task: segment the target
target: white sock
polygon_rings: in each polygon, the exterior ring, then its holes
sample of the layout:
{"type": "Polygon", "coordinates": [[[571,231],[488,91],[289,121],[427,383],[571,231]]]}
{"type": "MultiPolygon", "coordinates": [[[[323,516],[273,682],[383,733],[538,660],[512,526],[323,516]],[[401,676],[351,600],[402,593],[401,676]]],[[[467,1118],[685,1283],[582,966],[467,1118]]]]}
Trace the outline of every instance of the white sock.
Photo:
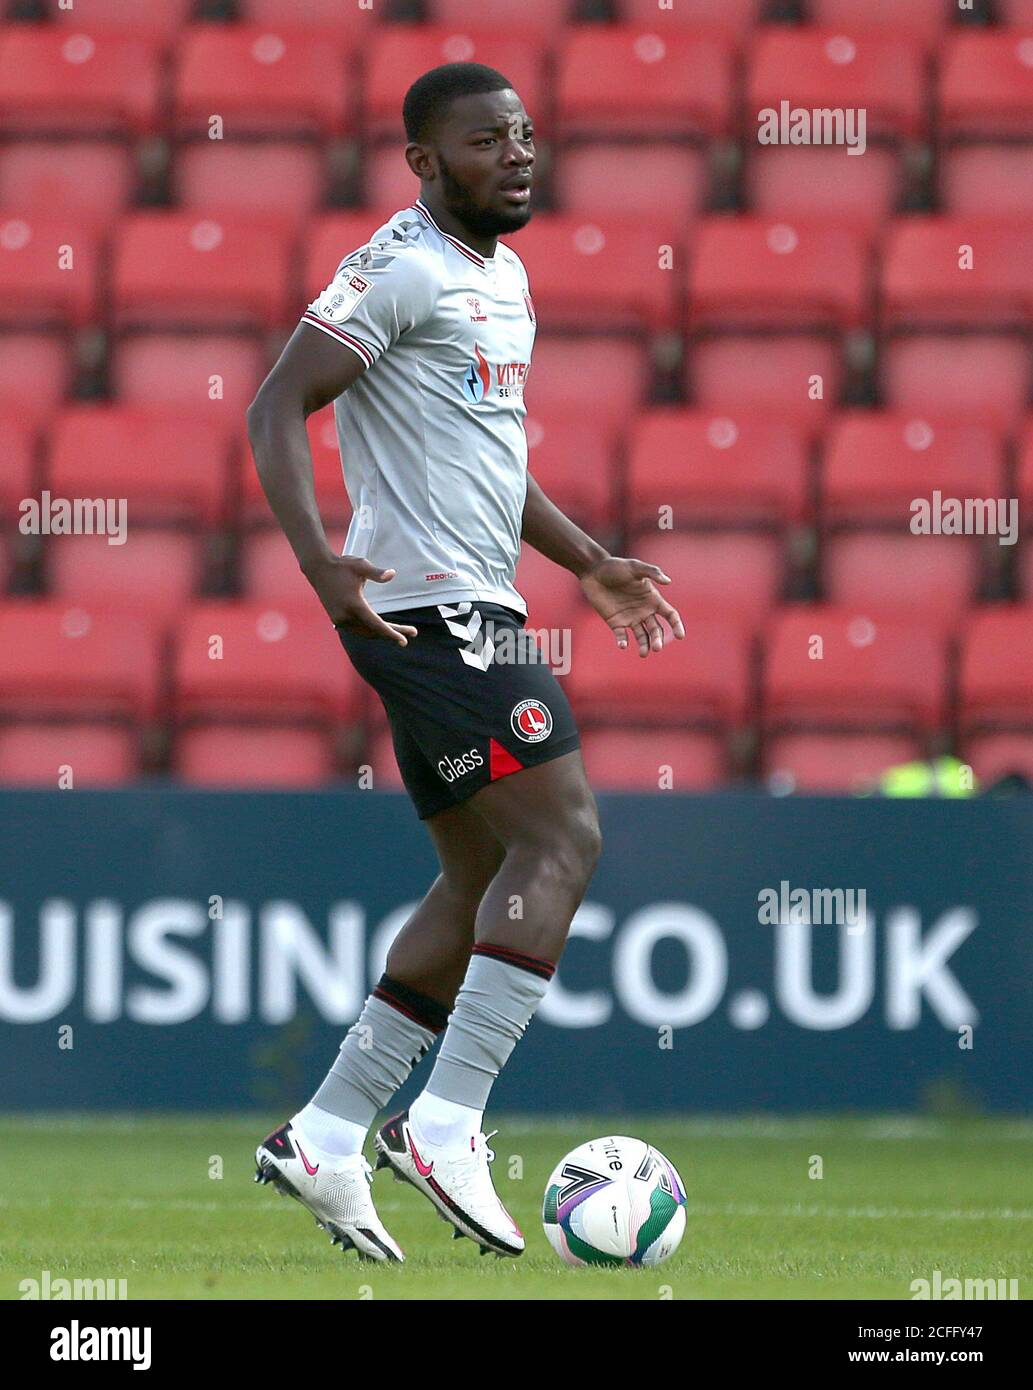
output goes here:
{"type": "Polygon", "coordinates": [[[410,1121],[414,1123],[420,1137],[430,1144],[439,1147],[453,1147],[467,1144],[471,1136],[481,1131],[483,1112],[468,1106],[439,1097],[424,1090],[413,1103],[409,1110],[410,1121]]]}
{"type": "Polygon", "coordinates": [[[361,1125],[335,1115],[309,1102],[291,1121],[300,1127],[304,1135],[329,1156],[340,1157],[361,1153],[368,1130],[361,1125]]]}

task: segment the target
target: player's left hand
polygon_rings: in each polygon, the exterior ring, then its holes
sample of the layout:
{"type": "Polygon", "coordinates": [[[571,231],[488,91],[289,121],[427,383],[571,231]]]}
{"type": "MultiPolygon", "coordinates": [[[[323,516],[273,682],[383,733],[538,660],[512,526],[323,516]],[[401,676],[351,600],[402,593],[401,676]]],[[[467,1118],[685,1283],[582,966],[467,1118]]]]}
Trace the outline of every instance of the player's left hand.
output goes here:
{"type": "Polygon", "coordinates": [[[632,633],[637,641],[640,657],[662,650],[665,638],[661,619],[666,622],[675,638],[683,639],[684,629],[679,614],[655,588],[655,584],[669,584],[672,580],[656,566],[636,559],[609,557],[584,574],[580,582],[588,600],[615,633],[618,648],[628,647],[628,632],[632,633]]]}

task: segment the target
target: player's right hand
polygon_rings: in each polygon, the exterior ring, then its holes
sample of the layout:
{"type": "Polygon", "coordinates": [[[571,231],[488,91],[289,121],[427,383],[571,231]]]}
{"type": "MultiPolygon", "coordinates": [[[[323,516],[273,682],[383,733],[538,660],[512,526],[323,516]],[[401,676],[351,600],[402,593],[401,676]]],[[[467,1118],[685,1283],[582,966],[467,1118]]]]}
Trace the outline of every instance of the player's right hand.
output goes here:
{"type": "Polygon", "coordinates": [[[306,572],[308,578],[335,627],[362,636],[390,640],[406,646],[408,637],[417,635],[417,628],[407,625],[391,624],[374,612],[364,597],[363,586],[367,580],[379,583],[389,582],[397,572],[392,569],[380,569],[363,558],[344,555],[328,557],[306,572]]]}

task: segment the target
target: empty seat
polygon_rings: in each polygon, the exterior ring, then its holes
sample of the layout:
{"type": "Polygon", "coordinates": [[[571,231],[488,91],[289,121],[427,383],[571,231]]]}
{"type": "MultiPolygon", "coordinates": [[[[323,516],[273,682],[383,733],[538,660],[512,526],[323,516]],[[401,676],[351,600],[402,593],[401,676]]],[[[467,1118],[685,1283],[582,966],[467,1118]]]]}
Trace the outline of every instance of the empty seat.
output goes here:
{"type": "Polygon", "coordinates": [[[637,418],[629,436],[626,516],[630,525],[659,524],[662,508],[670,508],[675,529],[694,524],[744,524],[771,528],[802,520],[807,502],[808,468],[807,440],[801,430],[782,418],[742,412],[722,416],[709,411],[665,407],[644,411],[637,418]]]}
{"type": "Polygon", "coordinates": [[[7,133],[28,132],[83,135],[154,133],[161,117],[162,89],[160,50],[154,41],[141,34],[131,34],[92,26],[76,6],[76,14],[83,27],[71,30],[59,26],[16,24],[0,27],[0,122],[7,133]]]}
{"type": "Polygon", "coordinates": [[[243,23],[234,25],[194,25],[185,30],[177,50],[174,92],[174,128],[178,134],[207,134],[213,112],[222,117],[232,135],[339,135],[346,129],[352,73],[346,63],[350,47],[346,32],[335,26],[310,31],[290,25],[276,26],[243,23]]]}
{"type": "Polygon", "coordinates": [[[996,728],[1033,729],[1033,604],[983,608],[972,615],[962,637],[958,697],[959,718],[962,728],[969,733],[996,728]]]}
{"type": "Polygon", "coordinates": [[[71,789],[120,785],[135,779],[140,773],[139,736],[137,730],[100,723],[41,723],[28,721],[0,727],[0,785],[19,785],[71,789]]]}
{"type": "Polygon", "coordinates": [[[525,0],[515,13],[507,0],[426,0],[426,17],[433,24],[452,27],[469,26],[495,26],[507,32],[523,33],[530,32],[543,38],[552,37],[575,17],[576,0],[525,0]]]}
{"type": "Polygon", "coordinates": [[[1014,428],[1028,407],[1032,361],[1027,343],[1017,335],[968,333],[964,334],[915,334],[890,337],[883,346],[880,365],[882,397],[887,406],[927,418],[979,420],[1004,429],[1014,428]]]}
{"type": "Polygon", "coordinates": [[[163,36],[170,36],[189,19],[196,0],[158,0],[142,5],[139,0],[88,0],[88,9],[80,3],[64,7],[55,0],[47,0],[48,18],[70,27],[81,28],[85,22],[90,30],[109,27],[119,32],[139,30],[150,31],[163,36]]]}
{"type": "Polygon", "coordinates": [[[121,544],[101,534],[51,536],[43,543],[48,592],[65,601],[138,612],[159,622],[174,616],[200,590],[204,563],[204,539],[200,533],[165,527],[137,526],[130,521],[121,544]]]}
{"type": "Polygon", "coordinates": [[[1033,29],[1033,0],[997,0],[995,8],[997,19],[999,23],[1020,28],[1033,29]]]}
{"type": "Polygon", "coordinates": [[[107,612],[74,601],[14,599],[0,605],[0,708],[6,716],[27,716],[32,719],[60,715],[81,719],[117,717],[136,721],[154,715],[159,695],[159,633],[156,626],[139,615],[107,612]]]}
{"type": "Polygon", "coordinates": [[[689,277],[689,322],[696,329],[714,326],[780,328],[827,326],[857,327],[867,315],[868,283],[867,252],[863,238],[850,228],[796,220],[783,222],[751,217],[714,218],[700,222],[689,277]]]}
{"type": "Polygon", "coordinates": [[[685,392],[698,408],[725,413],[762,411],[773,416],[782,414],[813,436],[823,427],[827,414],[839,402],[843,373],[842,356],[835,342],[829,337],[799,334],[776,334],[740,335],[728,334],[701,338],[693,343],[685,361],[685,392]]]}
{"type": "Polygon", "coordinates": [[[751,140],[756,138],[758,115],[763,110],[779,111],[782,100],[789,100],[792,108],[819,109],[865,109],[867,136],[921,137],[927,125],[927,96],[923,47],[909,38],[862,29],[856,19],[842,30],[815,28],[795,29],[774,25],[759,29],[751,54],[746,78],[745,127],[751,140]]]}
{"type": "Polygon", "coordinates": [[[640,658],[633,635],[624,651],[617,648],[615,635],[593,610],[587,610],[577,617],[572,634],[572,666],[565,687],[579,719],[615,720],[627,725],[645,721],[666,722],[675,710],[681,727],[700,725],[723,729],[741,723],[749,706],[749,643],[746,631],[733,618],[697,615],[683,609],[681,614],[687,636],[679,641],[667,634],[663,651],[640,658]]]}
{"type": "Polygon", "coordinates": [[[0,207],[31,215],[49,214],[57,209],[105,229],[125,209],[130,200],[135,176],[131,154],[124,145],[112,141],[92,140],[60,141],[54,142],[29,139],[10,143],[0,151],[0,207]]]}
{"type": "Polygon", "coordinates": [[[1033,230],[1026,219],[934,216],[899,220],[891,227],[885,245],[881,282],[882,315],[884,323],[913,326],[960,325],[1004,327],[1033,321],[1033,230]]]}
{"type": "Polygon", "coordinates": [[[945,43],[941,57],[938,97],[938,122],[941,139],[956,136],[1033,136],[1033,34],[1019,32],[968,29],[954,33],[945,43]]]}
{"type": "Polygon", "coordinates": [[[611,528],[616,522],[614,486],[617,466],[617,430],[613,423],[598,417],[592,410],[552,409],[544,411],[530,410],[523,423],[528,446],[528,469],[548,496],[563,510],[591,530],[611,528]]]}
{"type": "Polygon", "coordinates": [[[362,152],[362,201],[369,207],[399,209],[410,206],[420,194],[421,188],[419,181],[409,168],[403,156],[402,149],[396,142],[382,145],[363,147],[362,152]]]}
{"type": "Polygon", "coordinates": [[[254,24],[292,25],[342,30],[350,38],[365,35],[371,26],[380,22],[381,10],[378,6],[342,5],[339,0],[238,0],[236,10],[240,17],[254,24]]]}
{"type": "Polygon", "coordinates": [[[647,224],[623,216],[592,218],[562,214],[538,214],[514,241],[526,269],[539,321],[547,321],[551,332],[563,329],[612,331],[660,330],[674,327],[681,288],[682,244],[668,220],[668,225],[647,224]],[[673,246],[673,265],[663,266],[659,248],[664,244],[673,246]]]}
{"type": "Polygon", "coordinates": [[[898,0],[807,0],[807,17],[811,22],[829,29],[851,32],[855,28],[868,28],[882,30],[889,34],[907,35],[931,44],[941,37],[957,8],[952,0],[909,0],[902,6],[898,0]]]}
{"type": "Polygon", "coordinates": [[[846,223],[871,235],[891,216],[900,197],[903,174],[901,156],[892,148],[875,145],[867,147],[861,155],[852,155],[845,146],[821,147],[751,146],[745,169],[745,183],[750,210],[767,219],[824,219],[832,223],[846,223]]]}
{"type": "Polygon", "coordinates": [[[743,39],[760,19],[767,0],[722,0],[721,5],[715,5],[712,0],[681,0],[661,10],[655,0],[615,0],[613,5],[615,16],[625,24],[652,26],[663,36],[669,29],[683,29],[695,34],[713,32],[738,39],[743,39]]]}
{"type": "Polygon", "coordinates": [[[979,143],[960,145],[943,151],[940,162],[940,185],[943,207],[953,215],[1027,217],[1033,214],[1033,148],[1028,144],[1015,145],[979,143]]]}
{"type": "Polygon", "coordinates": [[[581,737],[582,752],[588,776],[593,786],[601,790],[652,792],[660,790],[679,792],[708,790],[720,785],[727,778],[727,755],[723,738],[712,733],[688,731],[676,727],[668,729],[599,728],[583,731],[581,737]]]}
{"type": "Polygon", "coordinates": [[[785,567],[785,544],[780,535],[732,531],[661,531],[654,529],[637,533],[629,544],[634,557],[658,565],[673,583],[662,588],[663,596],[676,608],[689,603],[701,610],[734,613],[741,624],[753,626],[780,598],[785,567]]]}
{"type": "Polygon", "coordinates": [[[764,741],[762,753],[762,770],[771,790],[784,794],[791,791],[816,794],[856,793],[871,790],[884,772],[893,766],[920,758],[925,752],[923,741],[913,736],[872,733],[792,733],[773,736],[764,741]]]}
{"type": "MultiPolygon", "coordinates": [[[[285,535],[277,528],[260,531],[244,537],[241,542],[239,561],[241,591],[245,598],[253,602],[281,605],[292,610],[298,609],[313,616],[320,616],[324,611],[314,590],[300,569],[293,551],[285,535]]],[[[343,553],[344,532],[336,529],[328,532],[328,542],[337,554],[343,553]]]]}
{"type": "Polygon", "coordinates": [[[179,206],[217,215],[223,212],[273,214],[299,227],[315,210],[322,196],[324,180],[321,151],[309,145],[270,140],[253,143],[225,141],[187,143],[176,152],[173,177],[179,206]]]}
{"type": "Polygon", "coordinates": [[[516,573],[515,586],[524,599],[528,610],[527,626],[531,628],[566,628],[579,610],[582,596],[580,584],[575,575],[524,543],[522,547],[516,573]]]}
{"type": "MultiPolygon", "coordinates": [[[[333,407],[328,406],[308,416],[307,429],[312,458],[316,497],[321,517],[327,525],[333,525],[340,530],[350,519],[351,507],[344,483],[340,450],[333,407]]],[[[274,522],[275,518],[265,497],[249,446],[243,440],[241,452],[243,470],[241,493],[242,518],[246,525],[267,525],[274,522]]]]}
{"type": "Polygon", "coordinates": [[[174,744],[173,769],[176,775],[188,784],[205,787],[275,789],[314,787],[331,780],[334,774],[334,753],[332,736],[323,730],[288,727],[256,727],[252,725],[202,724],[179,732],[174,744]]]}
{"type": "Polygon", "coordinates": [[[0,409],[12,408],[26,421],[39,421],[50,415],[67,392],[72,372],[70,344],[64,333],[36,332],[0,332],[0,409]]]}
{"type": "Polygon", "coordinates": [[[0,473],[0,522],[15,522],[22,513],[22,503],[37,494],[37,486],[39,481],[37,456],[38,438],[34,424],[12,405],[5,407],[0,405],[0,459],[4,460],[0,473]]]}
{"type": "Polygon", "coordinates": [[[21,329],[64,326],[81,327],[92,319],[97,306],[100,247],[95,228],[87,220],[55,212],[46,214],[0,213],[0,319],[21,329]]]}
{"type": "Polygon", "coordinates": [[[558,56],[557,87],[557,123],[561,136],[711,136],[728,131],[733,113],[733,71],[731,50],[721,41],[671,27],[662,32],[656,23],[646,26],[579,25],[568,30],[558,56]]]}
{"type": "Polygon", "coordinates": [[[865,530],[828,535],[823,544],[821,562],[825,598],[834,604],[907,608],[945,623],[976,600],[983,572],[983,543],[968,536],[910,535],[904,526],[899,534],[865,530]]]}
{"type": "Polygon", "coordinates": [[[708,198],[709,171],[706,156],[699,148],[657,143],[618,144],[611,141],[574,145],[559,151],[554,162],[553,181],[559,208],[568,214],[606,218],[612,212],[615,186],[620,188],[621,213],[655,222],[669,220],[673,215],[686,222],[700,215],[708,198]]]}
{"type": "Polygon", "coordinates": [[[290,236],[282,221],[241,213],[209,217],[193,212],[140,212],[124,218],[116,235],[111,276],[112,312],[117,327],[144,326],[267,328],[281,323],[296,304],[290,289],[290,236]]]}
{"type": "Polygon", "coordinates": [[[815,605],[786,608],[775,615],[767,634],[763,689],[763,719],[768,730],[804,729],[874,730],[903,726],[913,733],[938,727],[944,710],[945,654],[942,634],[919,616],[910,621],[849,608],[815,605]]]}
{"type": "Polygon", "coordinates": [[[268,368],[261,343],[255,338],[214,333],[157,334],[126,334],[114,345],[110,371],[114,393],[120,402],[180,407],[185,414],[202,415],[227,435],[239,436],[247,410],[268,368]]]}
{"type": "Polygon", "coordinates": [[[625,425],[646,397],[650,382],[650,358],[643,344],[624,338],[601,335],[585,336],[545,333],[539,327],[525,393],[529,414],[545,417],[566,410],[579,413],[594,411],[598,420],[616,426],[625,425]]]}

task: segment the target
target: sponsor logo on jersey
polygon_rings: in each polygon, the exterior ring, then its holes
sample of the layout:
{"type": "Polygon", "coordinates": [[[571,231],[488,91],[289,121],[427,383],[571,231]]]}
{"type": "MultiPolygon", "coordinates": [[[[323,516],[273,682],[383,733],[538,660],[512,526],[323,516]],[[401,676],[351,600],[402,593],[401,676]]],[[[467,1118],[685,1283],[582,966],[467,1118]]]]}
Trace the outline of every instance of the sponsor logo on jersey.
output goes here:
{"type": "Polygon", "coordinates": [[[491,374],[489,364],[476,341],[474,345],[475,359],[467,367],[463,378],[462,387],[464,397],[473,404],[484,399],[491,387],[491,374]]]}
{"type": "Polygon", "coordinates": [[[343,322],[352,314],[357,306],[373,287],[373,282],[353,270],[347,274],[347,278],[335,281],[321,294],[317,303],[318,313],[333,324],[343,322]]]}
{"type": "Polygon", "coordinates": [[[471,322],[487,322],[487,316],[482,307],[480,299],[474,296],[468,296],[466,302],[469,309],[471,322]]]}
{"type": "Polygon", "coordinates": [[[464,397],[472,403],[480,402],[491,391],[493,375],[498,396],[502,398],[522,397],[530,366],[530,362],[510,362],[491,364],[485,357],[476,341],[474,345],[475,360],[469,363],[464,374],[462,385],[464,397]]]}
{"type": "Polygon", "coordinates": [[[439,774],[446,783],[450,783],[482,766],[484,761],[481,753],[475,747],[468,751],[451,758],[447,755],[438,762],[437,767],[439,774]]]}
{"type": "Polygon", "coordinates": [[[456,572],[438,572],[425,575],[425,582],[431,582],[449,579],[453,579],[458,577],[456,572]]]}
{"type": "Polygon", "coordinates": [[[526,743],[538,743],[549,737],[553,728],[553,719],[548,707],[537,699],[530,698],[517,703],[511,714],[511,726],[516,736],[526,743]]]}

